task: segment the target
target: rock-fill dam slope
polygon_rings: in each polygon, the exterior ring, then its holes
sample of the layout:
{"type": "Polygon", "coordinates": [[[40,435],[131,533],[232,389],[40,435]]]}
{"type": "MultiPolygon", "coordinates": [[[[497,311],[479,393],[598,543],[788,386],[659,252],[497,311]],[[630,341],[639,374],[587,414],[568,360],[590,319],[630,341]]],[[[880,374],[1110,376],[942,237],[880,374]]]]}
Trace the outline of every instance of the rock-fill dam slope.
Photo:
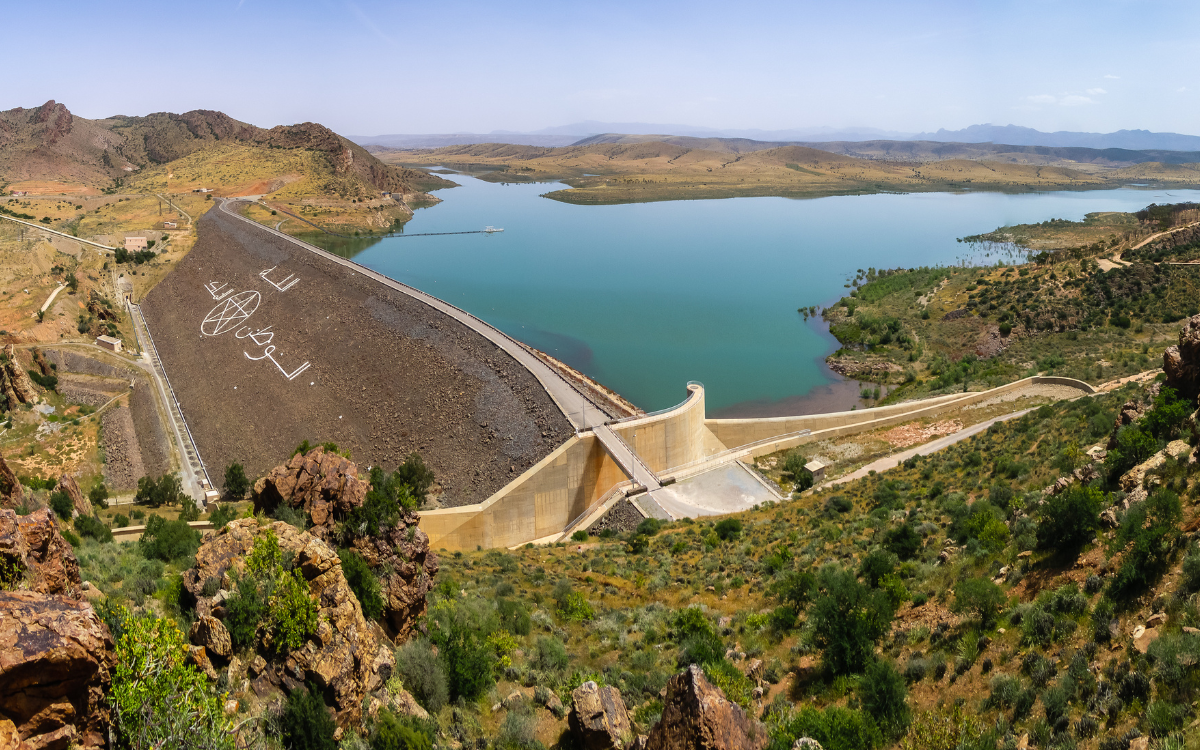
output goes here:
{"type": "Polygon", "coordinates": [[[425,304],[233,216],[214,209],[200,219],[197,245],[145,299],[141,306],[161,358],[209,473],[218,484],[229,462],[242,462],[250,476],[260,475],[288,456],[301,441],[335,442],[360,464],[394,469],[409,454],[417,451],[436,474],[446,506],[481,502],[574,434],[572,427],[533,375],[487,339],[425,304]]]}

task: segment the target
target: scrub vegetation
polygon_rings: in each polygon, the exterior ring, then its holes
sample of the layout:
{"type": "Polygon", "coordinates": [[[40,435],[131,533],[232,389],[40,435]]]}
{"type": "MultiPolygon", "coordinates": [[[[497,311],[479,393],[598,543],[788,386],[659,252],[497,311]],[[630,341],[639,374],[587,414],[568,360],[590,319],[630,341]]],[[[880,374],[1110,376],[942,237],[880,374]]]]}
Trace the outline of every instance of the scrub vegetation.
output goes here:
{"type": "MultiPolygon", "coordinates": [[[[925,395],[988,388],[1038,373],[1066,376],[1097,384],[1149,370],[1163,347],[1175,337],[1179,320],[1200,312],[1200,267],[1142,260],[1162,253],[1154,248],[1167,239],[1156,239],[1136,250],[1123,249],[1160,230],[1161,223],[1187,227],[1192,211],[1168,212],[1166,219],[1151,215],[1151,209],[1130,216],[1139,230],[1087,245],[1040,252],[1030,264],[956,268],[864,269],[848,283],[849,294],[821,312],[842,347],[827,360],[833,368],[857,379],[895,384],[885,403],[925,395]],[[1107,259],[1123,252],[1130,260],[1117,263],[1107,259]]],[[[1188,238],[1191,228],[1172,236],[1188,238]]],[[[1191,253],[1182,242],[1178,254],[1191,253]]]]}

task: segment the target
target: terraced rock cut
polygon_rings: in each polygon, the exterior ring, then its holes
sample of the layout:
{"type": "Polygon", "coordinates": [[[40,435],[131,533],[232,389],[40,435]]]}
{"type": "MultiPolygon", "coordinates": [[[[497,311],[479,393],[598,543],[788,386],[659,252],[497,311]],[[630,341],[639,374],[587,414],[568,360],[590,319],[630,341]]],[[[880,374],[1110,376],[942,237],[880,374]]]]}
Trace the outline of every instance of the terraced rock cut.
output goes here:
{"type": "Polygon", "coordinates": [[[334,442],[362,465],[392,468],[417,451],[436,474],[444,506],[481,502],[553,450],[573,433],[569,423],[530,372],[476,333],[426,305],[222,212],[212,211],[200,219],[198,244],[141,304],[164,367],[211,476],[218,477],[229,462],[243,462],[248,475],[261,475],[302,441],[334,442]],[[229,325],[205,323],[239,317],[229,325]]]}

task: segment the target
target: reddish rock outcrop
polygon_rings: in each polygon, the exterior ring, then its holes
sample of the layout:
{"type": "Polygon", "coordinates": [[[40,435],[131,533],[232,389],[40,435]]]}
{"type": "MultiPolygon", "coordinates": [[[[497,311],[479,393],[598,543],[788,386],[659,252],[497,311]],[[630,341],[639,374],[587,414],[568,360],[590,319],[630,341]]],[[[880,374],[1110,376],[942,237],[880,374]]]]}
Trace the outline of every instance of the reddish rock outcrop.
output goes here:
{"type": "Polygon", "coordinates": [[[767,742],[766,728],[746,715],[741,708],[727,700],[722,691],[709,682],[700,667],[693,665],[669,680],[661,720],[651,729],[646,745],[646,750],[760,750],[767,742]]]}
{"type": "Polygon", "coordinates": [[[228,631],[220,620],[209,615],[203,615],[192,625],[189,636],[192,642],[207,649],[212,655],[228,660],[232,655],[231,639],[228,631]]]}
{"type": "Polygon", "coordinates": [[[572,692],[572,705],[568,718],[568,725],[575,739],[576,747],[586,750],[627,750],[635,738],[629,716],[618,689],[608,686],[600,687],[593,681],[587,681],[572,692]]]}
{"type": "Polygon", "coordinates": [[[38,393],[28,375],[22,367],[16,356],[14,345],[10,343],[2,350],[7,360],[5,365],[13,390],[22,403],[32,403],[39,398],[38,393]]]}
{"type": "Polygon", "coordinates": [[[105,697],[115,665],[110,634],[89,605],[63,596],[28,591],[0,592],[0,735],[4,734],[5,720],[11,721],[21,739],[29,749],[64,750],[69,746],[100,748],[106,745],[105,729],[109,718],[105,697]]]}
{"type": "Polygon", "coordinates": [[[420,516],[415,513],[405,513],[392,527],[381,530],[377,536],[355,536],[350,546],[363,557],[381,581],[381,590],[385,604],[384,615],[396,641],[406,640],[418,620],[426,611],[426,596],[432,586],[439,568],[438,556],[430,549],[428,536],[418,526],[420,516]]]}
{"type": "Polygon", "coordinates": [[[1179,343],[1165,349],[1163,360],[1163,368],[1166,376],[1165,385],[1175,389],[1181,395],[1193,399],[1200,395],[1200,315],[1196,315],[1186,321],[1179,334],[1179,343]]]}
{"type": "Polygon", "coordinates": [[[69,474],[62,474],[58,482],[58,488],[66,493],[70,498],[72,502],[75,516],[84,515],[91,515],[92,511],[89,500],[84,495],[74,477],[69,474]]]}
{"type": "MultiPolygon", "coordinates": [[[[286,464],[277,467],[255,483],[256,502],[260,508],[271,509],[281,503],[308,512],[313,525],[309,533],[333,544],[337,523],[362,504],[370,487],[368,480],[359,478],[357,466],[349,460],[318,447],[303,455],[297,454],[286,464]]],[[[376,536],[356,535],[349,540],[337,540],[358,552],[380,579],[385,605],[385,618],[394,636],[399,640],[406,639],[417,620],[426,611],[426,597],[439,568],[438,556],[430,550],[428,536],[418,528],[420,517],[416,512],[403,512],[394,525],[381,529],[376,536]]]]}
{"type": "Polygon", "coordinates": [[[1107,450],[1114,450],[1117,446],[1117,436],[1120,429],[1134,423],[1143,415],[1145,408],[1141,403],[1135,400],[1130,400],[1122,405],[1115,420],[1114,426],[1107,444],[1107,450]]]}
{"type": "Polygon", "coordinates": [[[61,535],[54,515],[49,509],[43,509],[25,516],[19,516],[12,510],[0,509],[0,558],[5,559],[23,574],[31,590],[46,594],[60,594],[78,597],[81,581],[78,563],[70,545],[61,535]]]}
{"type": "Polygon", "coordinates": [[[343,519],[352,509],[361,505],[370,486],[367,481],[359,479],[357,466],[347,458],[328,452],[321,446],[306,453],[293,456],[286,464],[276,467],[254,484],[256,506],[269,510],[282,503],[295,508],[302,508],[310,517],[314,527],[312,533],[327,541],[333,530],[334,522],[343,519]]]}
{"type": "MultiPolygon", "coordinates": [[[[301,571],[320,607],[316,635],[299,648],[279,657],[259,641],[260,657],[265,657],[256,681],[291,690],[312,681],[331,698],[339,726],[360,725],[365,697],[386,693],[384,685],[395,667],[391,645],[380,629],[368,623],[342,572],[340,560],[332,547],[323,540],[279,521],[260,528],[255,518],[232,521],[221,532],[208,532],[197,554],[195,566],[183,574],[183,585],[195,600],[203,623],[207,614],[217,618],[224,610],[219,605],[228,591],[235,588],[230,573],[244,570],[245,560],[256,538],[271,530],[276,534],[281,549],[295,556],[295,566],[301,571]],[[220,587],[212,598],[203,595],[206,580],[215,579],[220,587]]],[[[193,629],[194,640],[208,647],[212,628],[193,629]]],[[[220,645],[213,654],[219,655],[220,645]]]]}
{"type": "Polygon", "coordinates": [[[25,497],[25,492],[17,477],[0,455],[0,507],[15,509],[23,504],[25,497]]]}

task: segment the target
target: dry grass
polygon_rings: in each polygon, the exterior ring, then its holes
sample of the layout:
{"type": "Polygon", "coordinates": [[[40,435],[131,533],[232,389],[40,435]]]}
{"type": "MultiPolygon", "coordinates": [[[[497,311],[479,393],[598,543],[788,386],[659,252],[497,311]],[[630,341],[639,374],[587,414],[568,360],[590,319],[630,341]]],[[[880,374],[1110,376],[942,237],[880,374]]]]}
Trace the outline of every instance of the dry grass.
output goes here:
{"type": "MultiPolygon", "coordinates": [[[[793,197],[878,192],[888,190],[923,191],[982,189],[1018,191],[1109,186],[1111,178],[1059,165],[1050,166],[955,159],[922,163],[853,158],[794,145],[740,154],[653,142],[636,144],[608,144],[550,149],[489,144],[422,151],[385,152],[379,157],[389,163],[410,165],[467,164],[493,169],[482,178],[502,182],[564,180],[572,188],[551,193],[547,197],[574,203],[617,203],[659,200],[774,195],[793,197]]],[[[1186,172],[1178,172],[1181,179],[1191,179],[1186,172]]]]}

